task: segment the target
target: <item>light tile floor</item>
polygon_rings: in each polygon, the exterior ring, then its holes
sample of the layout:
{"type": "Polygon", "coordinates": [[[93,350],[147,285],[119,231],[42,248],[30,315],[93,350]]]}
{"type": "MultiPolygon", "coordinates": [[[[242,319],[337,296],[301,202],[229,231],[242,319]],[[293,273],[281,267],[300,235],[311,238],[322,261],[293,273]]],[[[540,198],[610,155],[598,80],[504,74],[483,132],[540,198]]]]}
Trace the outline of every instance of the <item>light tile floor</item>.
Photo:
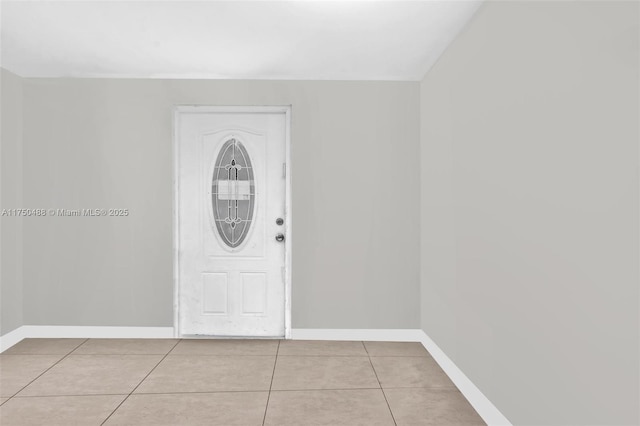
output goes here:
{"type": "Polygon", "coordinates": [[[0,426],[40,425],[225,425],[297,425],[346,425],[484,425],[483,421],[420,343],[250,340],[97,339],[27,339],[0,354],[0,426]]]}

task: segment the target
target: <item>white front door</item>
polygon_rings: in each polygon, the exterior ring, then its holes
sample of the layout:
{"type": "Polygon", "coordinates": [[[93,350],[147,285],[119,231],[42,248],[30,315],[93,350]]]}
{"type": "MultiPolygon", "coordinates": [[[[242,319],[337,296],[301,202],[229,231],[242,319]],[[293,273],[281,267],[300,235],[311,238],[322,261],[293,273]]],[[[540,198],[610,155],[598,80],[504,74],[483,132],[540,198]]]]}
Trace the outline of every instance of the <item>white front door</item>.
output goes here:
{"type": "Polygon", "coordinates": [[[285,335],[286,279],[288,272],[285,268],[286,242],[289,218],[286,214],[286,155],[288,131],[288,110],[281,108],[250,108],[178,107],[176,114],[176,145],[177,167],[176,197],[177,207],[177,318],[179,335],[281,337],[285,335]]]}

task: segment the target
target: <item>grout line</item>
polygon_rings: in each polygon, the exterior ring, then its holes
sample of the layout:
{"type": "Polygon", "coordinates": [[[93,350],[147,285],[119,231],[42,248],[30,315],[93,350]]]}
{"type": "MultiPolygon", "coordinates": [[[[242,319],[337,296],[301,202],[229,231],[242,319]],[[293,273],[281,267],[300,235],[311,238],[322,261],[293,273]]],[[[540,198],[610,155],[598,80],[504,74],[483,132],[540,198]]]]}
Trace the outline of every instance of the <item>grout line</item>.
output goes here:
{"type": "MultiPolygon", "coordinates": [[[[75,349],[70,353],[69,353],[64,356],[83,357],[87,357],[98,356],[102,357],[107,356],[109,357],[114,356],[114,357],[119,356],[154,356],[165,355],[165,353],[101,353],[93,353],[89,354],[79,353],[75,353],[75,349]]],[[[0,355],[0,359],[7,357],[12,357],[16,356],[27,357],[50,356],[59,356],[64,355],[59,353],[57,354],[42,354],[4,354],[0,355]]]]}
{"type": "Polygon", "coordinates": [[[85,340],[73,349],[70,353],[71,354],[72,354],[82,346],[90,340],[90,338],[86,338],[85,340]]]}
{"type": "MultiPolygon", "coordinates": [[[[6,353],[6,349],[4,353],[0,353],[0,357],[13,356],[58,356],[64,354],[59,353],[6,353]]],[[[65,357],[71,355],[81,346],[87,342],[90,338],[86,338],[63,356],[65,357]]],[[[8,350],[12,348],[8,348],[8,350]]]]}
{"type": "Polygon", "coordinates": [[[77,346],[61,358],[48,368],[46,369],[40,374],[11,396],[5,401],[5,403],[7,402],[14,397],[23,390],[34,382],[43,375],[69,356],[78,347],[83,344],[89,339],[87,338],[77,346]]]}
{"type": "MultiPolygon", "coordinates": [[[[255,354],[251,355],[239,354],[224,354],[186,353],[172,353],[171,357],[190,356],[233,357],[272,357],[276,354],[255,354]]],[[[77,348],[67,355],[80,356],[136,356],[159,355],[165,355],[165,352],[153,353],[76,353],[77,348]]],[[[331,354],[327,355],[311,354],[288,354],[286,355],[277,355],[281,357],[315,357],[354,358],[365,358],[369,355],[339,355],[331,354]]],[[[55,354],[51,353],[49,354],[41,353],[35,354],[19,353],[11,354],[0,354],[0,358],[4,357],[19,356],[46,356],[63,355],[59,353],[55,354]]],[[[380,356],[374,355],[371,357],[380,358],[396,357],[407,358],[429,358],[429,356],[397,355],[388,355],[380,356]]]]}
{"type": "Polygon", "coordinates": [[[279,356],[286,357],[318,357],[349,358],[365,358],[368,356],[366,355],[332,355],[334,354],[328,355],[306,354],[289,354],[287,355],[281,355],[279,356]]]}
{"type": "MultiPolygon", "coordinates": [[[[183,353],[177,354],[171,354],[172,357],[190,356],[215,357],[231,357],[235,358],[240,357],[273,357],[277,354],[256,354],[252,355],[238,354],[205,354],[201,353],[197,354],[183,353]]],[[[302,355],[295,354],[291,355],[278,355],[278,356],[287,358],[298,357],[319,357],[323,358],[327,357],[352,358],[367,358],[367,355],[302,355]]],[[[109,355],[107,354],[86,354],[89,355],[109,355]]],[[[122,353],[117,355],[123,355],[122,353]]]]}
{"type": "Polygon", "coordinates": [[[359,388],[320,388],[298,389],[275,389],[271,392],[308,392],[329,391],[351,391],[374,390],[380,390],[380,388],[361,387],[363,388],[357,387],[359,388]]]}
{"type": "Polygon", "coordinates": [[[181,339],[178,339],[174,345],[160,360],[145,376],[132,390],[115,408],[105,419],[101,424],[101,426],[105,424],[108,420],[122,405],[135,391],[149,376],[162,362],[176,346],[180,343],[181,339]]]}
{"type": "Polygon", "coordinates": [[[429,355],[369,355],[370,358],[429,358],[433,359],[434,358],[429,355]]]}
{"type": "Polygon", "coordinates": [[[265,408],[265,411],[263,419],[262,426],[264,426],[265,425],[267,412],[272,388],[278,357],[281,340],[278,340],[278,345],[274,362],[274,364],[271,381],[270,384],[269,391],[265,408]]]}
{"type": "MultiPolygon", "coordinates": [[[[140,396],[144,395],[149,396],[157,395],[206,394],[229,393],[262,393],[269,392],[268,388],[260,390],[219,390],[197,391],[154,392],[138,392],[135,396],[140,396]]],[[[107,396],[127,396],[127,393],[106,393],[102,394],[67,394],[45,395],[36,395],[14,396],[15,399],[44,398],[69,397],[84,397],[107,396]]],[[[382,388],[374,388],[365,387],[361,388],[320,388],[298,389],[274,389],[270,392],[307,392],[330,391],[351,391],[374,390],[379,390],[382,388]]],[[[454,392],[461,393],[458,389],[453,387],[421,386],[412,386],[410,387],[388,387],[385,389],[424,389],[441,391],[446,392],[454,392]]],[[[8,401],[9,397],[3,397],[8,401]]]]}
{"type": "Polygon", "coordinates": [[[394,422],[394,425],[397,426],[397,423],[394,415],[392,411],[389,403],[385,393],[372,362],[371,357],[369,354],[363,341],[363,345],[365,348],[366,353],[367,351],[369,361],[375,376],[378,382],[384,398],[390,413],[394,422]]]}
{"type": "Polygon", "coordinates": [[[180,353],[178,354],[171,354],[172,357],[194,356],[203,357],[225,357],[229,358],[246,357],[274,357],[275,355],[276,354],[262,355],[254,355],[232,354],[194,354],[180,353]]]}
{"type": "Polygon", "coordinates": [[[103,394],[67,394],[45,395],[36,395],[16,396],[13,398],[18,399],[42,398],[72,397],[87,397],[110,396],[126,396],[126,393],[105,393],[103,394]]]}
{"type": "MultiPolygon", "coordinates": [[[[136,393],[136,396],[140,396],[144,395],[148,396],[159,395],[203,394],[230,393],[264,393],[269,391],[265,389],[265,390],[246,390],[239,391],[235,390],[215,391],[187,391],[165,392],[140,392],[136,393]]],[[[51,395],[38,395],[20,396],[14,397],[17,399],[40,398],[71,397],[82,397],[105,396],[128,396],[128,393],[117,393],[115,394],[73,394],[51,395]]]]}

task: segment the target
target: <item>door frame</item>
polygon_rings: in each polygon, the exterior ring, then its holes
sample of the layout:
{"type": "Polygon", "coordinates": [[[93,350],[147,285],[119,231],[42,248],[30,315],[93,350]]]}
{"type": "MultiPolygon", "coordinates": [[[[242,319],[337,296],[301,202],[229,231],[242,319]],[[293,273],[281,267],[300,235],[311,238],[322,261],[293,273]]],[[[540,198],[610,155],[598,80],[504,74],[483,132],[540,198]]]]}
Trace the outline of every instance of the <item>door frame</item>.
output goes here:
{"type": "MultiPolygon", "coordinates": [[[[174,336],[178,338],[182,337],[179,324],[180,295],[179,268],[180,264],[179,247],[179,203],[180,199],[179,176],[180,133],[179,122],[179,115],[187,113],[285,113],[285,119],[285,236],[285,275],[284,280],[285,314],[285,339],[291,339],[291,300],[292,278],[292,196],[291,149],[291,115],[292,105],[276,106],[223,106],[201,105],[175,105],[173,109],[173,186],[173,271],[174,293],[173,309],[174,317],[174,336]]],[[[255,336],[246,336],[255,338],[255,336]]]]}

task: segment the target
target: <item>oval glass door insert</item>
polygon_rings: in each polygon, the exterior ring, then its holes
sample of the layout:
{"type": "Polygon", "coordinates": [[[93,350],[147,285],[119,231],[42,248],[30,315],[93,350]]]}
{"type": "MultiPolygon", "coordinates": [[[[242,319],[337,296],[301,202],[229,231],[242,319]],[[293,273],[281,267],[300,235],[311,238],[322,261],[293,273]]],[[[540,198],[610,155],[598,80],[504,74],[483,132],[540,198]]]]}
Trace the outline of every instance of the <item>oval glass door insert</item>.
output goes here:
{"type": "Polygon", "coordinates": [[[243,144],[234,137],[225,142],[220,150],[215,164],[212,181],[212,195],[213,217],[220,239],[230,248],[238,248],[246,238],[252,224],[255,205],[255,193],[254,174],[249,155],[243,144]]]}

